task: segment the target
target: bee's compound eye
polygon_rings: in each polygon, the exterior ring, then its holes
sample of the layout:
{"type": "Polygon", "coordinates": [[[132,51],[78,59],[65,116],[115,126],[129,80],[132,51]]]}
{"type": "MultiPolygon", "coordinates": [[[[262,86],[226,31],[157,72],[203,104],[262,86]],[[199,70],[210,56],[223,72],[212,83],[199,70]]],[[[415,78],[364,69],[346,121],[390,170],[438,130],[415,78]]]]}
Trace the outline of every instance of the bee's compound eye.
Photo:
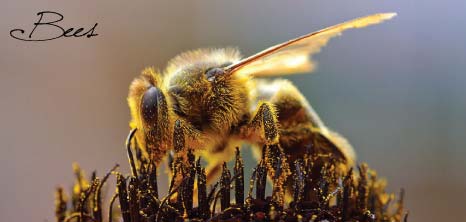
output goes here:
{"type": "Polygon", "coordinates": [[[212,81],[215,80],[215,77],[221,75],[223,75],[225,73],[224,69],[220,68],[212,68],[206,71],[206,77],[208,81],[212,81]]]}
{"type": "Polygon", "coordinates": [[[161,91],[156,87],[151,86],[146,92],[145,92],[142,99],[141,108],[141,113],[143,120],[147,123],[156,123],[157,119],[158,110],[158,106],[161,101],[158,101],[162,99],[163,99],[163,95],[161,91]]]}

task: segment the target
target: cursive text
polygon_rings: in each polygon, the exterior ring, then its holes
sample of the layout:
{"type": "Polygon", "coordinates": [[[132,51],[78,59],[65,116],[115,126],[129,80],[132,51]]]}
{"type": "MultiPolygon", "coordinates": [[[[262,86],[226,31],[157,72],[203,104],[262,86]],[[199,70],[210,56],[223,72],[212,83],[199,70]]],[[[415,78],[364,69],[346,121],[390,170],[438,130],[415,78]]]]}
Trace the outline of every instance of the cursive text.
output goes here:
{"type": "Polygon", "coordinates": [[[25,34],[26,31],[23,29],[14,29],[10,31],[10,36],[16,39],[24,41],[47,41],[57,39],[63,37],[81,37],[86,36],[84,37],[90,38],[99,34],[95,33],[96,26],[97,28],[98,22],[91,28],[86,31],[84,28],[80,28],[76,29],[72,28],[65,29],[59,25],[57,23],[63,20],[63,15],[59,13],[51,11],[42,11],[38,13],[39,19],[37,22],[33,23],[34,25],[33,29],[29,33],[29,35],[25,34]],[[58,35],[40,38],[33,35],[37,28],[47,30],[54,30],[59,33],[58,35]],[[54,15],[57,18],[54,20],[49,18],[54,15]],[[44,18],[47,17],[47,19],[44,18]]]}

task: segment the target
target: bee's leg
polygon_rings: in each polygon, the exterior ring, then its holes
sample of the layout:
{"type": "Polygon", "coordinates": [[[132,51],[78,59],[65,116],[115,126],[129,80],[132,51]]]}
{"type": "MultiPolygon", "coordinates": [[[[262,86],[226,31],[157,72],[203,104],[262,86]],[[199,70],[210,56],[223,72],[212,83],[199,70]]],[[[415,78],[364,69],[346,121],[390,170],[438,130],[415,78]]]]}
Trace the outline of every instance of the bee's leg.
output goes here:
{"type": "Polygon", "coordinates": [[[256,111],[248,125],[248,132],[250,139],[251,136],[260,138],[260,142],[265,144],[265,149],[262,155],[266,165],[269,175],[273,181],[275,190],[273,192],[274,199],[280,204],[283,204],[283,184],[290,173],[289,165],[284,151],[279,143],[279,129],[278,125],[277,114],[272,104],[267,102],[263,102],[258,105],[258,107],[256,111]]]}
{"type": "Polygon", "coordinates": [[[187,157],[188,151],[198,150],[203,145],[203,139],[199,131],[194,128],[190,123],[185,121],[181,119],[176,119],[173,130],[173,146],[175,153],[175,158],[179,158],[183,160],[183,162],[187,162],[187,157]]]}
{"type": "Polygon", "coordinates": [[[258,106],[252,119],[249,124],[248,128],[254,130],[252,133],[260,137],[261,142],[263,142],[267,145],[277,144],[279,141],[278,128],[278,124],[276,112],[272,104],[267,102],[261,102],[258,106]]]}
{"type": "MultiPolygon", "coordinates": [[[[169,158],[168,162],[170,171],[170,189],[174,189],[179,188],[184,178],[188,172],[190,168],[195,166],[189,166],[188,155],[188,148],[186,133],[187,124],[178,118],[174,123],[173,130],[173,140],[172,144],[173,144],[174,153],[170,151],[169,158]]],[[[174,201],[178,196],[178,192],[176,192],[170,199],[174,201]]]]}
{"type": "Polygon", "coordinates": [[[176,156],[176,158],[181,158],[185,159],[187,149],[185,141],[185,134],[183,128],[182,121],[179,119],[178,118],[175,122],[174,126],[173,137],[173,143],[174,149],[176,156]]]}

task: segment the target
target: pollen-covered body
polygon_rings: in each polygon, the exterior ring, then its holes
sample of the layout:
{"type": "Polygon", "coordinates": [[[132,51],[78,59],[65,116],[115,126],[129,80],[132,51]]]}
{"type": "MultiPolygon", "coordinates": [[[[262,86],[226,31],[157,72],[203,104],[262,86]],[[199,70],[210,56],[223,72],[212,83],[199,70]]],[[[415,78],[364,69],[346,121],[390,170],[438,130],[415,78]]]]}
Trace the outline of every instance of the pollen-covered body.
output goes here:
{"type": "MultiPolygon", "coordinates": [[[[164,72],[158,72],[151,68],[145,69],[140,76],[131,83],[128,99],[132,117],[131,128],[137,128],[136,135],[137,143],[152,161],[159,163],[169,150],[174,150],[178,158],[185,160],[189,149],[206,157],[209,164],[207,169],[208,179],[218,172],[223,162],[229,161],[233,157],[234,145],[243,142],[247,142],[259,148],[265,164],[269,175],[277,185],[285,183],[294,162],[311,146],[313,151],[334,156],[344,168],[353,164],[355,157],[353,149],[346,140],[326,127],[304,97],[291,82],[281,79],[271,81],[260,79],[262,77],[313,71],[315,64],[309,56],[316,53],[333,37],[338,36],[346,29],[365,27],[392,18],[394,13],[371,15],[346,22],[278,44],[247,58],[242,58],[236,49],[203,49],[185,52],[171,60],[164,72]]],[[[279,202],[283,202],[284,197],[275,197],[279,202]]],[[[273,195],[283,193],[274,191],[273,195]]]]}
{"type": "Polygon", "coordinates": [[[140,129],[136,134],[140,147],[144,148],[153,160],[159,162],[172,147],[182,158],[189,149],[202,154],[210,164],[207,171],[210,178],[217,174],[222,163],[233,158],[234,147],[243,142],[254,145],[256,154],[260,152],[263,145],[273,145],[287,156],[288,161],[282,164],[291,165],[305,150],[307,145],[314,143],[319,136],[323,137],[332,142],[333,149],[319,150],[325,152],[340,156],[343,162],[352,162],[354,158],[350,145],[339,145],[303,96],[291,82],[283,79],[277,79],[272,81],[251,78],[244,75],[226,75],[222,73],[216,73],[215,69],[231,64],[240,59],[239,52],[233,49],[203,49],[184,53],[173,59],[164,73],[158,73],[149,68],[144,71],[141,77],[135,80],[131,86],[129,101],[133,115],[132,126],[140,129]]]}

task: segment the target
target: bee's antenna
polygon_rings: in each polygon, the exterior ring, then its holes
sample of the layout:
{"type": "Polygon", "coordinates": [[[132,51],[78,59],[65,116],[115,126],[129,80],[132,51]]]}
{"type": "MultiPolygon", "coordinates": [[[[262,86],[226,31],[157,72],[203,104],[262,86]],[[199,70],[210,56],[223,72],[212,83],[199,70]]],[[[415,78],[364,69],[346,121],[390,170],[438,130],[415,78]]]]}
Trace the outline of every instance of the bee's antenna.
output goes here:
{"type": "Polygon", "coordinates": [[[137,128],[135,128],[131,130],[127,138],[126,143],[127,153],[131,168],[132,176],[136,178],[138,178],[137,176],[137,172],[135,164],[131,147],[131,141],[134,136],[134,135],[137,130],[137,128]]]}

